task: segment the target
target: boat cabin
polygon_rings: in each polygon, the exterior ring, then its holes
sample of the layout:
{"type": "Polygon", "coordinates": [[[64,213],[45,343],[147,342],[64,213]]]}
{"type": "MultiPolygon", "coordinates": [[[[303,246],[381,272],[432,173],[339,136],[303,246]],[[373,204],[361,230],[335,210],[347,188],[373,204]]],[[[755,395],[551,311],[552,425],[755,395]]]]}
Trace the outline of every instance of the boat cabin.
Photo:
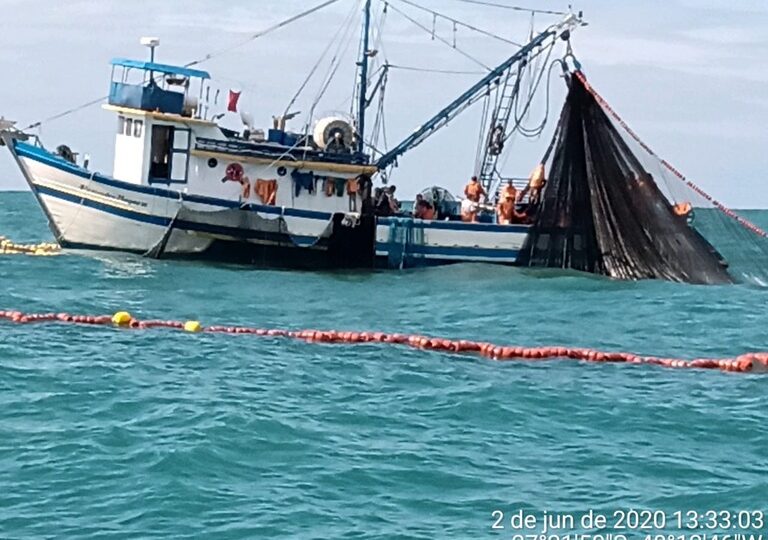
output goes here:
{"type": "Polygon", "coordinates": [[[257,204],[263,204],[335,213],[361,210],[362,201],[351,182],[362,174],[375,174],[376,168],[368,164],[370,157],[354,150],[355,131],[350,121],[340,118],[328,118],[318,121],[312,133],[294,133],[286,130],[286,119],[278,118],[270,130],[256,129],[248,112],[240,114],[243,130],[239,132],[219,126],[217,121],[229,113],[220,102],[221,91],[211,85],[209,73],[187,67],[120,58],[113,60],[108,102],[104,107],[117,115],[113,177],[134,184],[171,188],[194,194],[257,204]]]}

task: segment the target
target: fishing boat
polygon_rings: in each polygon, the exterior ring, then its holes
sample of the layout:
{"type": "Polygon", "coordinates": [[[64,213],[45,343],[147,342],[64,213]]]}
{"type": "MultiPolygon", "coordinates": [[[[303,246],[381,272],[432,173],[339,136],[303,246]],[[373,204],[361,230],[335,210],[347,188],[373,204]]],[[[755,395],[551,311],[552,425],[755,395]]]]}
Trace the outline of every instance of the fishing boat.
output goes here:
{"type": "Polygon", "coordinates": [[[357,84],[358,112],[355,122],[343,117],[320,118],[309,133],[295,133],[286,129],[286,118],[277,118],[269,130],[256,129],[245,116],[243,133],[220,127],[208,71],[154,61],[159,39],[146,38],[141,42],[152,50],[150,60],[113,59],[109,95],[104,108],[117,117],[113,173],[109,175],[92,170],[84,160],[78,162],[68,145],[48,150],[37,137],[6,129],[3,138],[45,214],[57,241],[63,248],[125,251],[154,256],[233,259],[260,265],[311,268],[346,267],[407,267],[469,261],[515,264],[529,226],[462,222],[449,201],[432,201],[447,208],[441,219],[426,221],[407,216],[376,216],[372,207],[373,186],[380,174],[484,94],[503,85],[518,64],[553,46],[581,23],[573,13],[540,33],[403,141],[375,159],[366,146],[366,111],[372,99],[369,79],[371,2],[365,2],[364,37],[357,84]]]}
{"type": "MultiPolygon", "coordinates": [[[[49,150],[39,137],[4,120],[0,134],[46,216],[57,242],[66,249],[115,250],[155,257],[200,258],[288,268],[404,268],[465,262],[569,268],[629,279],[651,277],[708,283],[730,281],[722,255],[687,223],[673,217],[675,207],[664,194],[641,187],[655,182],[645,170],[624,156],[632,153],[613,143],[610,154],[617,169],[588,167],[582,155],[590,150],[588,137],[577,140],[568,122],[588,122],[582,90],[588,88],[569,44],[574,31],[584,24],[581,14],[567,13],[523,44],[399,143],[383,151],[374,146],[366,121],[369,108],[386,84],[388,63],[379,67],[376,80],[368,68],[377,51],[371,47],[371,0],[363,1],[363,27],[356,79],[356,115],[312,119],[298,132],[287,128],[294,114],[277,115],[269,129],[258,129],[249,114],[241,114],[242,131],[222,127],[223,109],[237,111],[237,92],[224,100],[199,62],[180,65],[156,62],[157,38],[142,38],[142,44],[150,49],[150,60],[114,58],[105,109],[116,117],[113,174],[99,173],[64,144],[49,150]],[[422,197],[435,212],[428,220],[407,212],[379,212],[376,191],[399,160],[480,100],[486,100],[483,140],[475,174],[488,200],[460,201],[427,180],[422,197]],[[529,180],[509,181],[499,171],[504,142],[521,124],[514,111],[531,103],[521,90],[523,78],[539,60],[538,80],[557,62],[573,90],[543,161],[553,170],[542,194],[533,199],[529,180]],[[515,199],[518,220],[499,222],[495,194],[509,182],[524,196],[515,199]],[[637,212],[624,209],[622,219],[616,219],[628,195],[648,201],[647,221],[640,223],[637,212]],[[629,179],[623,184],[605,182],[620,175],[629,179]],[[635,239],[635,251],[626,248],[628,237],[635,239]],[[551,56],[557,46],[565,48],[561,56],[551,56]],[[653,223],[659,235],[648,233],[653,223]]],[[[595,136],[614,137],[608,124],[594,127],[595,136]]],[[[330,0],[288,21],[305,16],[337,1],[330,0]]]]}

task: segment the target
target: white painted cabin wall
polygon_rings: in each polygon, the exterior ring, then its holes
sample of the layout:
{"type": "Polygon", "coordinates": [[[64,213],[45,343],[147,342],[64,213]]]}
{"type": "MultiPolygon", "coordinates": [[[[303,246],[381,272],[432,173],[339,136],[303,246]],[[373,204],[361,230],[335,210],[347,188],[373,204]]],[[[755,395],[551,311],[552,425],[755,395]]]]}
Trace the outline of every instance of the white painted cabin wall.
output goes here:
{"type": "MultiPolygon", "coordinates": [[[[258,204],[263,204],[255,190],[257,179],[277,180],[278,186],[275,206],[333,213],[345,213],[350,211],[349,195],[345,192],[342,197],[325,195],[323,180],[316,181],[316,191],[312,194],[304,190],[296,197],[291,173],[294,169],[289,164],[283,163],[288,173],[282,177],[277,174],[278,167],[250,163],[225,156],[217,157],[217,167],[209,167],[207,158],[190,155],[187,183],[152,184],[159,187],[182,191],[186,193],[258,204]],[[251,181],[251,193],[248,201],[242,201],[242,186],[234,182],[222,182],[228,165],[237,161],[244,167],[246,177],[251,181]]],[[[218,139],[225,139],[220,130],[214,126],[154,119],[150,116],[123,114],[125,118],[143,121],[141,138],[116,133],[114,173],[115,178],[133,183],[147,185],[151,150],[151,135],[153,125],[168,125],[192,130],[191,148],[194,149],[196,136],[218,139]]],[[[347,179],[354,178],[356,174],[327,173],[317,170],[317,176],[330,176],[347,179]]],[[[356,196],[357,212],[361,207],[360,197],[356,196]]]]}
{"type": "MultiPolygon", "coordinates": [[[[329,197],[325,194],[323,182],[317,180],[315,193],[311,194],[304,190],[296,197],[291,176],[293,169],[286,165],[287,172],[284,177],[280,177],[277,172],[278,166],[257,165],[239,161],[245,172],[245,176],[251,181],[251,195],[248,201],[257,204],[263,204],[255,191],[257,179],[270,180],[277,180],[276,206],[281,206],[332,213],[341,212],[349,212],[349,197],[346,193],[341,197],[334,195],[329,197]]],[[[221,183],[221,179],[225,177],[227,165],[238,161],[235,159],[217,158],[217,167],[211,168],[208,164],[208,159],[192,156],[190,163],[190,178],[187,186],[188,192],[197,194],[234,200],[241,200],[242,188],[239,184],[232,182],[221,183]]],[[[334,173],[332,176],[347,179],[357,176],[334,173]]],[[[361,203],[357,196],[358,211],[361,203]]]]}
{"type": "Polygon", "coordinates": [[[147,135],[149,126],[146,117],[124,114],[120,115],[127,120],[131,120],[131,133],[126,135],[125,130],[115,134],[115,151],[113,175],[116,179],[136,184],[146,183],[145,163],[150,139],[147,135]],[[135,136],[135,121],[141,122],[140,136],[135,136]]]}

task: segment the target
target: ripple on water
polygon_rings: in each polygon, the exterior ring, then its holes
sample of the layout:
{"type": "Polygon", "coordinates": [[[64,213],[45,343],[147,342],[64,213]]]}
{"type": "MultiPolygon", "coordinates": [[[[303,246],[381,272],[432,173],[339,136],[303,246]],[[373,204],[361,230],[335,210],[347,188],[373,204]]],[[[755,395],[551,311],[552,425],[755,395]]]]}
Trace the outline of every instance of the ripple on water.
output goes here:
{"type": "MultiPolygon", "coordinates": [[[[3,537],[312,538],[474,538],[488,535],[493,509],[575,512],[635,507],[666,510],[768,508],[765,378],[620,365],[586,365],[565,361],[505,364],[372,344],[356,347],[317,345],[242,336],[184,335],[161,331],[125,332],[95,328],[0,325],[0,530],[3,537]]],[[[2,307],[39,311],[109,313],[126,308],[145,318],[192,318],[212,323],[411,332],[525,345],[562,344],[687,357],[730,355],[747,350],[768,349],[768,290],[751,287],[696,287],[658,282],[622,283],[558,272],[542,273],[473,265],[395,273],[298,273],[248,270],[238,267],[154,261],[118,254],[81,254],[39,259],[19,257],[0,259],[3,278],[2,307]]],[[[44,226],[29,196],[0,195],[0,205],[26,210],[0,215],[0,232],[21,240],[45,239],[44,226]]]]}

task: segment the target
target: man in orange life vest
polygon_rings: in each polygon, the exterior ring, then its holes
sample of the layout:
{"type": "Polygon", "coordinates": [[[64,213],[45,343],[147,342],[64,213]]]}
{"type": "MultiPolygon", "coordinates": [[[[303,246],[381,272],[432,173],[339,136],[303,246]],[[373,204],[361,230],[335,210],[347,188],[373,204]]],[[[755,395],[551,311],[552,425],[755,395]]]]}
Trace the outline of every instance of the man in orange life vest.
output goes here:
{"type": "Polygon", "coordinates": [[[541,192],[546,184],[546,173],[544,164],[539,164],[531,173],[528,184],[524,190],[520,193],[520,200],[527,194],[529,195],[529,202],[532,204],[538,204],[540,201],[541,192]]]}
{"type": "Polygon", "coordinates": [[[467,211],[462,211],[462,221],[477,222],[477,205],[480,201],[482,197],[488,197],[482,185],[479,182],[477,176],[473,176],[465,188],[464,193],[467,200],[474,204],[467,207],[467,211]]]}
{"type": "Polygon", "coordinates": [[[499,203],[497,207],[497,220],[499,224],[505,224],[505,225],[522,222],[526,215],[517,212],[516,207],[517,193],[516,189],[510,180],[507,186],[501,191],[499,203]]]}
{"type": "Polygon", "coordinates": [[[517,200],[517,194],[518,194],[517,190],[514,186],[513,181],[510,179],[507,184],[502,190],[499,196],[499,201],[502,202],[506,199],[509,194],[513,200],[517,200]]]}

